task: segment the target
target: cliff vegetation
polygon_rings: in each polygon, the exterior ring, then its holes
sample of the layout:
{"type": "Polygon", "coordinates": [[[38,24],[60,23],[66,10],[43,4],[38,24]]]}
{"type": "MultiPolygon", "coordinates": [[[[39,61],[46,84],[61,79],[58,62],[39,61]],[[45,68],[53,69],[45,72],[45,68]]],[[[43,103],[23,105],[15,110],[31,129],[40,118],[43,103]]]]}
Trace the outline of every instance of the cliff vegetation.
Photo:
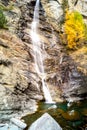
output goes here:
{"type": "Polygon", "coordinates": [[[64,41],[66,42],[64,42],[67,46],[69,49],[76,49],[83,44],[83,43],[87,38],[87,31],[86,30],[87,26],[85,24],[82,16],[79,12],[75,11],[71,12],[67,10],[65,16],[64,31],[64,41]]]}

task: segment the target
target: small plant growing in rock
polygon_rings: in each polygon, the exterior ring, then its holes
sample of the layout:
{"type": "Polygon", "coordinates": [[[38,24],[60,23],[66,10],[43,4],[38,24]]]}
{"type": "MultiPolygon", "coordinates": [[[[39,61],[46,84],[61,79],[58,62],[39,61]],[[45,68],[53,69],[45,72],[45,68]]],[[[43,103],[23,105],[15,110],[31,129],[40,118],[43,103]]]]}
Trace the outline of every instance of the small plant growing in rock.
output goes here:
{"type": "Polygon", "coordinates": [[[64,0],[63,2],[62,0],[62,8],[65,16],[66,10],[67,9],[69,8],[68,0],[64,0]]]}
{"type": "Polygon", "coordinates": [[[4,15],[2,10],[0,10],[0,28],[3,28],[7,29],[7,21],[5,15],[4,15]]]}
{"type": "Polygon", "coordinates": [[[11,2],[10,5],[6,6],[1,3],[0,4],[0,28],[8,29],[7,24],[7,20],[3,12],[4,11],[8,11],[13,9],[13,4],[11,2]]]}
{"type": "Polygon", "coordinates": [[[65,35],[67,47],[71,49],[75,49],[79,46],[80,46],[82,42],[85,38],[86,35],[84,34],[86,33],[85,30],[85,26],[82,15],[78,12],[77,11],[71,12],[67,11],[65,15],[64,31],[64,35],[65,35]]]}

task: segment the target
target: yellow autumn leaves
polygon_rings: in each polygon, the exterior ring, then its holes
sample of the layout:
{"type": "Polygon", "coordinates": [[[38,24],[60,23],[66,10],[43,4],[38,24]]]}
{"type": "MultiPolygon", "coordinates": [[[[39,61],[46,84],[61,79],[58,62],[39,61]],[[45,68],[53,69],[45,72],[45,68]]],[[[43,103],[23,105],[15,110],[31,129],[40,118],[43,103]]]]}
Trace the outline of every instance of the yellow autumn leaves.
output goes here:
{"type": "Polygon", "coordinates": [[[85,26],[82,15],[78,12],[74,11],[76,12],[71,12],[67,11],[65,15],[64,31],[64,34],[66,38],[66,41],[68,48],[73,49],[77,48],[81,43],[84,39],[85,37],[85,26]]]}

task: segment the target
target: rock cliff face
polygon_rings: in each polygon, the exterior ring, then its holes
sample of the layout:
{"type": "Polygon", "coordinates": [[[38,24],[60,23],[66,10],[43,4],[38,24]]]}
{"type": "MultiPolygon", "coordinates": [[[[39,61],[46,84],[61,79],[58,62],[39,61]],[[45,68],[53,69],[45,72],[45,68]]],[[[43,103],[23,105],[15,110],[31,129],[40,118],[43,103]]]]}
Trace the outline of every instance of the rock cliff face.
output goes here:
{"type": "MultiPolygon", "coordinates": [[[[19,112],[20,114],[23,109],[25,111],[30,110],[31,112],[31,109],[34,110],[36,109],[36,105],[35,100],[41,100],[42,98],[41,91],[39,87],[37,88],[36,86],[40,79],[36,77],[38,76],[32,72],[31,72],[33,69],[33,63],[30,63],[32,59],[29,53],[29,51],[31,47],[24,43],[18,38],[14,35],[8,32],[9,31],[0,30],[0,112],[0,119],[3,119],[4,117],[4,113],[2,116],[2,114],[5,109],[10,112],[11,111],[14,115],[15,111],[21,111],[19,112]]],[[[9,112],[8,116],[9,118],[9,114],[10,114],[9,112]]]]}
{"type": "MultiPolygon", "coordinates": [[[[76,51],[75,50],[72,54],[68,53],[68,55],[66,50],[65,52],[63,47],[61,50],[61,53],[56,52],[58,53],[56,54],[60,54],[59,60],[57,56],[58,64],[57,70],[56,72],[56,76],[61,77],[59,81],[62,81],[59,84],[61,83],[60,87],[62,90],[62,96],[66,98],[68,100],[74,101],[76,100],[80,100],[86,98],[86,93],[87,93],[86,89],[87,85],[87,74],[86,61],[87,56],[86,51],[87,51],[87,47],[86,46],[76,51]],[[59,66],[59,70],[58,68],[59,66]],[[58,71],[58,75],[57,73],[58,71]]],[[[66,7],[67,8],[71,11],[75,10],[79,12],[83,15],[84,20],[87,24],[87,12],[86,7],[87,1],[85,0],[82,1],[78,0],[68,0],[64,1],[60,0],[59,2],[59,0],[53,1],[55,0],[50,1],[46,0],[41,0],[41,2],[46,13],[47,18],[49,22],[56,31],[61,31],[60,24],[62,21],[64,17],[63,16],[65,12],[66,7]]],[[[56,51],[60,44],[59,42],[57,43],[56,41],[56,51]]],[[[55,82],[58,83],[58,80],[55,82]]],[[[52,49],[53,51],[53,48],[52,49]]]]}
{"type": "MultiPolygon", "coordinates": [[[[11,10],[9,15],[9,11],[5,11],[6,18],[9,19],[10,17],[10,21],[8,23],[9,30],[8,31],[4,30],[0,30],[0,112],[1,110],[0,117],[1,121],[5,120],[16,114],[16,117],[18,114],[18,116],[22,115],[22,111],[25,113],[30,112],[30,113],[36,110],[37,107],[36,102],[37,100],[41,100],[43,99],[43,95],[41,81],[40,77],[37,74],[35,70],[34,58],[33,51],[32,52],[33,47],[31,43],[30,31],[31,29],[31,24],[33,16],[33,12],[35,5],[35,1],[28,2],[24,1],[16,1],[19,3],[15,3],[14,8],[15,9],[11,10]],[[13,12],[17,9],[19,11],[13,12]],[[17,20],[18,13],[19,15],[18,19],[17,20]],[[16,19],[16,22],[14,22],[14,19],[16,19]],[[17,33],[17,36],[16,34],[12,33],[17,33]]],[[[44,16],[44,12],[42,8],[41,6],[40,13],[40,37],[46,45],[45,49],[50,44],[50,40],[52,40],[52,36],[49,35],[52,31],[49,24],[46,21],[46,19],[44,16]],[[46,22],[47,23],[45,25],[44,22],[46,22]]],[[[54,91],[52,90],[53,95],[59,95],[56,101],[60,100],[60,93],[61,91],[56,88],[55,87],[54,91]]],[[[44,54],[47,56],[46,52],[43,49],[44,54]]]]}
{"type": "MultiPolygon", "coordinates": [[[[17,113],[21,116],[23,110],[25,112],[23,113],[30,112],[36,110],[36,101],[39,100],[43,100],[44,98],[42,87],[41,80],[35,69],[33,49],[30,33],[34,10],[35,5],[35,1],[33,0],[28,1],[26,0],[20,1],[22,0],[17,0],[14,4],[14,9],[10,11],[6,11],[4,12],[8,20],[10,17],[10,21],[8,23],[9,29],[8,31],[4,30],[0,30],[0,111],[1,111],[0,115],[0,119],[4,119],[5,118],[4,111],[7,110],[8,118],[9,118],[12,112],[14,114],[17,113]]],[[[58,32],[60,28],[59,22],[62,22],[63,17],[62,0],[51,1],[45,0],[41,0],[40,7],[40,16],[39,33],[40,41],[44,43],[44,48],[45,48],[42,52],[44,56],[44,64],[46,76],[45,80],[49,88],[53,100],[57,102],[62,101],[66,99],[69,101],[74,101],[81,100],[87,98],[87,62],[87,48],[85,47],[77,51],[75,51],[71,54],[67,53],[66,49],[62,46],[60,37],[58,32]]],[[[74,4],[74,8],[79,9],[75,7],[78,5],[79,0],[74,2],[74,0],[71,2],[68,1],[69,7],[71,10],[74,4]]],[[[86,15],[84,12],[85,18],[86,20],[86,15]]],[[[7,1],[7,5],[8,3],[10,1],[7,1]]]]}
{"type": "MultiPolygon", "coordinates": [[[[37,107],[36,102],[38,100],[42,100],[43,98],[43,94],[41,88],[40,90],[41,84],[41,82],[39,77],[34,70],[34,66],[32,50],[32,45],[25,43],[21,41],[16,34],[18,32],[17,29],[18,25],[20,25],[21,18],[23,17],[22,14],[23,13],[21,8],[25,8],[25,6],[27,11],[27,4],[29,4],[25,1],[16,1],[16,3],[14,3],[13,9],[8,11],[4,11],[4,13],[8,21],[8,26],[9,30],[8,31],[1,29],[0,30],[0,122],[2,122],[6,120],[12,116],[19,116],[28,112],[30,112],[30,113],[36,110],[37,107]]],[[[9,1],[0,1],[7,5],[9,4],[9,1]]],[[[30,40],[29,43],[31,42],[30,40]]]]}
{"type": "Polygon", "coordinates": [[[43,1],[45,0],[41,0],[41,2],[45,11],[47,18],[48,22],[53,26],[56,31],[59,31],[60,30],[60,26],[59,23],[62,22],[63,16],[62,2],[61,0],[60,1],[56,0],[57,1],[53,0],[52,1],[48,0],[50,1],[47,0],[43,1]]]}
{"type": "Polygon", "coordinates": [[[87,0],[81,0],[83,1],[77,0],[72,0],[68,1],[69,6],[69,10],[72,10],[70,11],[75,10],[81,13],[84,18],[85,23],[87,24],[87,0]]]}
{"type": "Polygon", "coordinates": [[[83,1],[79,0],[44,0],[46,1],[42,0],[41,1],[41,2],[46,13],[47,18],[49,22],[54,28],[54,29],[58,31],[62,28],[60,28],[60,22],[61,24],[64,18],[63,16],[64,16],[65,9],[68,8],[69,8],[70,11],[74,10],[80,12],[83,16],[86,23],[87,23],[87,7],[86,9],[87,5],[87,0],[81,0],[83,1]]]}

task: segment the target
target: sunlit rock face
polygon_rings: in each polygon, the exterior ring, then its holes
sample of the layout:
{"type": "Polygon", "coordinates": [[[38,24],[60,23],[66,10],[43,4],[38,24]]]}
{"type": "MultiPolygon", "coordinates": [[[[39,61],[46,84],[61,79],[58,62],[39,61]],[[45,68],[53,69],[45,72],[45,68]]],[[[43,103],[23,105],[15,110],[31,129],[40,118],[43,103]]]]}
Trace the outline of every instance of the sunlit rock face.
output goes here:
{"type": "Polygon", "coordinates": [[[41,2],[45,11],[47,18],[48,22],[53,26],[55,30],[59,31],[61,27],[60,26],[63,21],[64,23],[64,13],[66,9],[69,9],[71,11],[77,11],[82,14],[86,23],[87,23],[87,18],[86,20],[87,14],[87,0],[81,0],[83,1],[79,0],[65,0],[67,1],[59,0],[41,0],[41,2]],[[66,7],[65,5],[66,3],[66,7]]]}
{"type": "Polygon", "coordinates": [[[29,51],[31,47],[27,46],[28,45],[24,43],[18,38],[14,35],[5,30],[0,30],[0,117],[1,121],[5,120],[4,114],[8,114],[8,119],[11,113],[14,114],[18,112],[16,111],[19,111],[18,115],[22,115],[22,110],[26,111],[24,113],[28,112],[29,110],[31,113],[31,110],[34,111],[36,110],[36,104],[35,100],[41,100],[42,98],[41,93],[40,86],[37,87],[37,85],[40,80],[35,73],[31,71],[35,68],[34,67],[31,57],[29,53],[29,51]],[[6,109],[6,113],[3,112],[5,111],[6,109]],[[3,116],[2,114],[3,113],[3,116]]]}
{"type": "Polygon", "coordinates": [[[20,8],[19,10],[18,5],[17,7],[15,1],[4,0],[0,0],[0,4],[1,8],[3,8],[3,13],[4,13],[6,18],[8,22],[7,23],[7,27],[9,27],[9,31],[13,32],[11,33],[16,33],[16,27],[17,29],[19,18],[20,20],[21,13],[20,8]],[[6,6],[4,7],[9,9],[5,10],[2,6],[3,3],[3,6],[6,6]],[[12,3],[11,4],[11,2],[12,2],[12,3]],[[12,5],[13,5],[13,6],[12,7],[12,5]]]}
{"type": "Polygon", "coordinates": [[[87,0],[81,0],[83,1],[79,0],[68,0],[69,8],[69,10],[72,10],[70,11],[74,10],[80,12],[83,16],[86,23],[87,23],[87,0]]]}
{"type": "Polygon", "coordinates": [[[69,5],[69,9],[71,10],[75,10],[81,13],[82,15],[87,16],[87,0],[81,0],[83,1],[77,0],[70,0],[68,1],[69,5]]]}
{"type": "Polygon", "coordinates": [[[55,0],[57,1],[53,0],[52,1],[50,0],[49,1],[47,0],[43,1],[45,0],[41,0],[41,2],[45,11],[47,18],[48,22],[53,26],[55,30],[59,31],[60,27],[59,23],[60,25],[60,21],[61,23],[63,19],[63,13],[62,4],[62,0],[55,0]]]}
{"type": "MultiPolygon", "coordinates": [[[[31,50],[31,46],[30,46],[25,43],[24,43],[14,35],[13,35],[7,31],[5,31],[1,30],[0,33],[0,76],[1,76],[0,80],[0,84],[1,84],[7,88],[11,89],[10,90],[14,91],[15,88],[15,91],[19,89],[19,91],[23,92],[30,86],[31,86],[30,84],[33,79],[34,78],[35,78],[35,74],[34,76],[34,77],[33,77],[33,72],[32,74],[29,74],[33,69],[34,65],[33,66],[32,60],[33,60],[31,56],[30,56],[28,51],[31,50]],[[31,75],[32,75],[33,78],[32,79],[31,79],[31,75]],[[29,80],[30,78],[30,82],[29,80]]],[[[35,87],[32,87],[32,91],[34,88],[35,87]]],[[[38,89],[39,91],[39,88],[35,89],[37,90],[38,89]]],[[[37,80],[38,81],[39,81],[38,77],[37,80]]],[[[34,84],[34,81],[33,82],[34,84]]]]}

